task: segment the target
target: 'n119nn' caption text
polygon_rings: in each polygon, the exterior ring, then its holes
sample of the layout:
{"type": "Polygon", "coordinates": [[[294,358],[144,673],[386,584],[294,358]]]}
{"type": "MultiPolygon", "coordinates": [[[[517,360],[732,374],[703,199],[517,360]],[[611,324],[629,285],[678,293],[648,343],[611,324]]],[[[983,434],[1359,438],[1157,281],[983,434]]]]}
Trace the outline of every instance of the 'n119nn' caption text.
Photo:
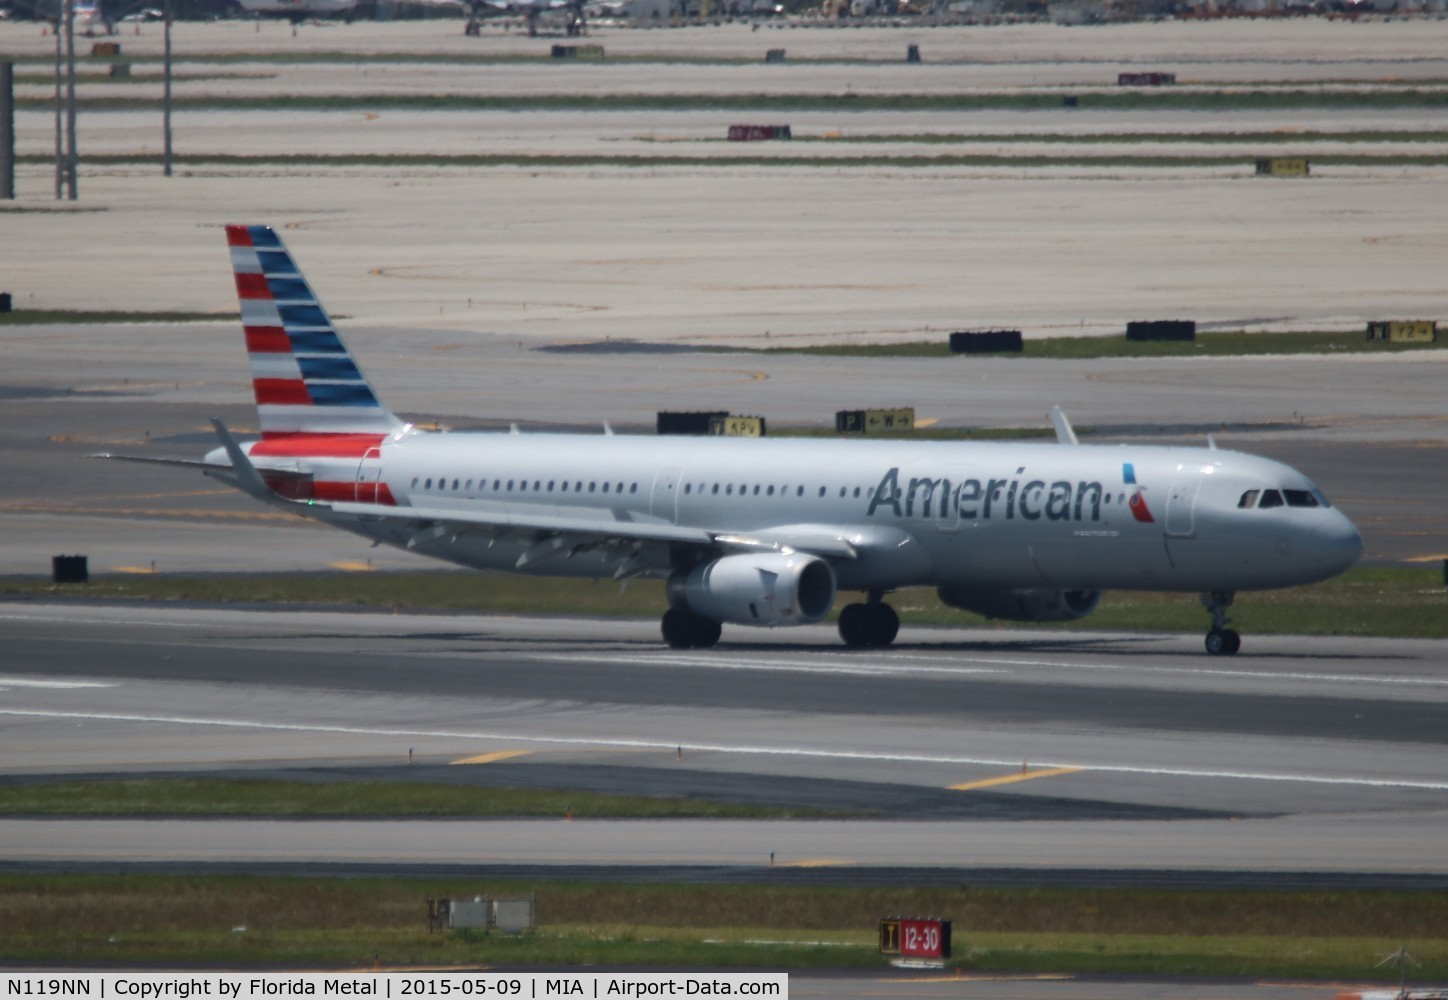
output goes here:
{"type": "Polygon", "coordinates": [[[591,973],[583,974],[460,972],[388,973],[383,972],[262,974],[212,973],[79,973],[62,975],[4,974],[3,998],[77,997],[92,1000],[279,1000],[296,997],[372,997],[381,1000],[422,1000],[480,998],[611,998],[761,997],[779,1000],[788,999],[788,974],[778,973],[591,973]]]}

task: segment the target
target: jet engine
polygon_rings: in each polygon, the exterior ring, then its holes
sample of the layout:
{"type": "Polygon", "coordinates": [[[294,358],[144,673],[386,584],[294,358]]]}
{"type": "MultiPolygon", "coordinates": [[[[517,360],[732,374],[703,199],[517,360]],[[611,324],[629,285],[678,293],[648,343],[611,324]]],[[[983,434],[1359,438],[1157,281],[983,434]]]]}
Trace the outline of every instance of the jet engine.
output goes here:
{"type": "Polygon", "coordinates": [[[949,606],[994,619],[1031,622],[1068,621],[1082,618],[1094,611],[1101,597],[1100,591],[1037,589],[991,590],[960,588],[940,588],[937,592],[942,602],[949,606]]]}
{"type": "Polygon", "coordinates": [[[829,564],[816,557],[800,553],[769,553],[726,556],[691,569],[674,572],[667,585],[670,604],[710,619],[737,624],[763,626],[796,625],[817,622],[829,612],[836,594],[835,576],[829,564]]]}

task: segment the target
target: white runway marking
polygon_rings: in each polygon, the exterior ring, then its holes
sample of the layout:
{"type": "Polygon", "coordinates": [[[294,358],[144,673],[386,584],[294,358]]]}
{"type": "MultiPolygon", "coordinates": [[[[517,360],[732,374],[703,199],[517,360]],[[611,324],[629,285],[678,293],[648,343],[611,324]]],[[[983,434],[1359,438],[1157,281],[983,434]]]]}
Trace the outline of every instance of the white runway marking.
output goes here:
{"type": "Polygon", "coordinates": [[[697,666],[713,669],[768,670],[788,672],[874,675],[892,667],[909,672],[954,675],[1005,674],[1015,667],[1069,671],[1136,673],[1152,675],[1194,676],[1253,680],[1356,684],[1411,687],[1448,688],[1448,677],[1382,676],[1194,667],[1170,667],[1135,664],[1003,658],[949,654],[932,655],[882,652],[865,659],[851,654],[802,650],[800,655],[818,657],[814,662],[801,662],[798,658],[786,659],[743,658],[720,652],[705,654],[626,654],[539,653],[527,655],[528,659],[561,662],[615,663],[632,665],[697,666]],[[940,666],[942,660],[977,666],[940,666]]]}
{"type": "Polygon", "coordinates": [[[5,690],[11,688],[64,689],[114,688],[120,686],[119,683],[94,681],[77,681],[55,680],[23,678],[0,675],[0,690],[5,690]]]}
{"type": "MultiPolygon", "coordinates": [[[[900,754],[783,746],[739,745],[651,739],[577,738],[529,735],[505,732],[371,728],[173,716],[48,711],[0,708],[0,716],[177,725],[284,732],[326,733],[386,737],[438,738],[563,746],[671,750],[679,746],[691,751],[858,761],[1001,767],[1019,767],[1019,759],[1012,760],[943,755],[900,754]]],[[[1031,761],[1039,768],[1068,768],[1105,773],[1311,784],[1338,786],[1448,791],[1448,781],[1425,781],[1322,775],[1150,767],[1114,764],[1096,764],[1086,761],[1031,761]]]]}
{"type": "MultiPolygon", "coordinates": [[[[881,660],[803,661],[799,658],[785,659],[752,659],[721,654],[702,656],[660,654],[624,655],[610,654],[538,653],[526,655],[526,659],[553,662],[613,663],[633,665],[683,667],[696,666],[716,670],[765,670],[779,672],[877,676],[881,673],[881,660]]],[[[977,675],[1005,673],[1005,669],[992,669],[984,667],[912,666],[905,668],[914,673],[930,673],[950,675],[977,675]]],[[[828,657],[838,654],[802,652],[802,656],[828,657]]]]}

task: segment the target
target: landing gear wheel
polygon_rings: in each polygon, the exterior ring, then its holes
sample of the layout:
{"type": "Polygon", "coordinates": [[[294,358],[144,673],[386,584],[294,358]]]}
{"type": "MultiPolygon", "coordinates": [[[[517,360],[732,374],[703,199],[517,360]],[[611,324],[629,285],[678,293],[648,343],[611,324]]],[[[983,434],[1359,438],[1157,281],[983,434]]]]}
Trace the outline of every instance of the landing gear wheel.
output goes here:
{"type": "Polygon", "coordinates": [[[1235,594],[1229,591],[1217,591],[1201,595],[1201,602],[1212,617],[1212,623],[1205,639],[1205,650],[1210,655],[1234,655],[1239,651],[1241,644],[1241,637],[1236,631],[1226,627],[1228,620],[1227,609],[1233,602],[1235,594]]]}
{"type": "Polygon", "coordinates": [[[1206,652],[1210,655],[1234,655],[1239,651],[1241,644],[1241,636],[1233,629],[1213,629],[1207,633],[1205,641],[1206,652]]]}
{"type": "Polygon", "coordinates": [[[842,608],[838,620],[838,629],[842,639],[847,646],[856,647],[863,647],[870,644],[871,624],[868,606],[857,603],[848,605],[842,608]]]}
{"type": "Polygon", "coordinates": [[[888,646],[894,641],[899,632],[900,622],[898,615],[890,605],[881,602],[865,605],[869,614],[871,641],[871,645],[880,646],[888,646]]]}
{"type": "Polygon", "coordinates": [[[887,646],[895,640],[899,630],[899,617],[892,607],[882,602],[865,604],[850,604],[841,609],[838,621],[839,632],[846,645],[852,647],[887,646]]]}
{"type": "Polygon", "coordinates": [[[671,608],[662,615],[661,629],[664,640],[672,648],[678,649],[699,648],[708,648],[718,643],[722,633],[722,626],[720,622],[693,613],[684,609],[671,608]]]}
{"type": "Polygon", "coordinates": [[[1234,655],[1238,653],[1241,647],[1241,639],[1240,634],[1236,631],[1231,629],[1223,630],[1223,636],[1226,643],[1224,651],[1225,655],[1234,655]]]}

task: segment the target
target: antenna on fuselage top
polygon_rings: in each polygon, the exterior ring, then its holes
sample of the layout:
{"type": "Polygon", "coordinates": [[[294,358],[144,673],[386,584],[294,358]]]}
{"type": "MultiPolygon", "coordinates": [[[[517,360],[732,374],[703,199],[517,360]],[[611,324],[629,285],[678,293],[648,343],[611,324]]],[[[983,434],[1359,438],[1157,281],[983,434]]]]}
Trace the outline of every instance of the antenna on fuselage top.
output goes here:
{"type": "Polygon", "coordinates": [[[614,432],[610,424],[607,420],[603,420],[603,431],[606,436],[613,436],[614,432]]]}
{"type": "Polygon", "coordinates": [[[1208,446],[1210,450],[1219,450],[1213,434],[1208,433],[1207,438],[1208,446]]]}

